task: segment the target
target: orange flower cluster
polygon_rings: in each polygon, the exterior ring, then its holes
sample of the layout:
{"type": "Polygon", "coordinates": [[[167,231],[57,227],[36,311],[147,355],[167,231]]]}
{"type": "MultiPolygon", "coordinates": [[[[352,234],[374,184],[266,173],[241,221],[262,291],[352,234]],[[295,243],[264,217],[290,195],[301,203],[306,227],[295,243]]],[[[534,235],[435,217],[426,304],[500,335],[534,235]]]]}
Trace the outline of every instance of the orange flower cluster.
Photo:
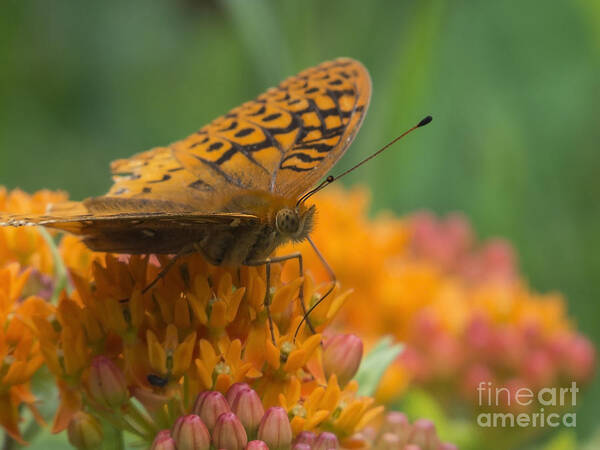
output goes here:
{"type": "MultiPolygon", "coordinates": [[[[222,268],[210,266],[198,254],[182,259],[148,292],[142,291],[170,259],[166,257],[117,256],[91,253],[73,237],[62,239],[59,250],[69,270],[73,293],[63,292],[56,306],[37,296],[22,301],[20,292],[28,274],[14,265],[0,273],[8,282],[0,284],[3,327],[0,331],[0,347],[6,366],[1,366],[0,392],[4,397],[0,423],[18,441],[19,404],[35,401],[26,387],[31,377],[43,362],[55,378],[60,394],[60,404],[54,418],[52,430],[58,432],[68,429],[71,443],[81,448],[92,448],[94,441],[103,440],[98,420],[135,435],[149,446],[160,430],[172,428],[177,418],[190,413],[203,392],[227,393],[237,383],[245,383],[257,393],[264,408],[278,407],[288,417],[293,436],[306,432],[332,432],[342,444],[349,439],[356,446],[354,435],[380,414],[383,408],[375,406],[373,398],[357,396],[358,383],[350,380],[357,368],[363,348],[352,339],[352,348],[360,348],[360,354],[339,370],[345,375],[339,382],[335,372],[336,361],[325,364],[321,335],[350,294],[337,286],[310,317],[317,334],[312,334],[302,323],[303,309],[299,302],[300,288],[308,308],[322,297],[331,283],[315,283],[311,277],[299,277],[296,262],[271,265],[271,284],[267,292],[265,267],[222,268]],[[273,323],[271,331],[264,299],[268,300],[273,323]]],[[[1,228],[0,236],[18,232],[28,233],[34,244],[20,240],[10,248],[24,262],[52,274],[51,258],[42,259],[46,246],[35,229],[1,228]]],[[[0,264],[13,260],[11,254],[0,252],[0,264]]],[[[33,199],[20,193],[4,194],[6,198],[33,199]]],[[[54,200],[52,194],[44,194],[43,199],[54,200]]]]}
{"type": "Polygon", "coordinates": [[[40,317],[47,318],[51,317],[52,309],[44,299],[34,296],[23,299],[22,293],[29,276],[31,269],[23,271],[17,263],[9,263],[0,268],[0,424],[12,438],[19,442],[23,443],[18,427],[20,418],[19,408],[24,404],[28,406],[38,421],[43,422],[34,405],[35,399],[30,390],[30,379],[43,363],[43,358],[38,337],[36,335],[32,321],[34,317],[40,317]]]}
{"type": "MultiPolygon", "coordinates": [[[[8,262],[17,262],[24,267],[32,267],[43,274],[52,275],[54,270],[52,256],[48,245],[37,229],[25,227],[20,228],[6,227],[0,227],[0,261],[4,264],[8,262]]],[[[31,195],[25,193],[19,190],[8,191],[0,185],[0,211],[15,213],[44,213],[49,203],[65,201],[67,197],[65,193],[43,190],[31,195]]]]}
{"type": "MultiPolygon", "coordinates": [[[[46,301],[51,292],[51,276],[54,271],[53,260],[49,246],[42,235],[35,229],[0,228],[0,424],[12,438],[21,443],[23,442],[19,431],[20,411],[22,405],[26,405],[31,411],[38,422],[44,423],[35,406],[35,398],[30,389],[30,379],[43,363],[43,357],[38,337],[33,324],[34,317],[49,319],[53,313],[53,309],[46,301]]],[[[49,202],[66,200],[65,194],[46,191],[41,191],[31,196],[19,190],[9,192],[0,186],[0,210],[16,213],[29,212],[43,212],[49,202]]]]}
{"type": "MultiPolygon", "coordinates": [[[[104,264],[93,262],[92,280],[73,271],[72,276],[76,289],[72,296],[63,296],[56,307],[56,322],[36,320],[36,325],[46,363],[56,378],[61,392],[61,405],[55,418],[54,431],[63,430],[85,403],[92,405],[91,413],[102,416],[102,411],[120,409],[122,416],[116,425],[150,441],[159,429],[170,427],[177,417],[190,411],[198,394],[211,390],[226,393],[234,383],[247,382],[258,392],[265,407],[280,405],[287,409],[293,433],[323,429],[332,430],[342,439],[351,436],[381,411],[370,398],[355,397],[357,383],[351,382],[340,388],[335,375],[325,378],[320,349],[321,335],[302,332],[294,342],[293,334],[302,319],[302,311],[297,299],[302,280],[298,278],[285,282],[272,272],[271,305],[275,336],[271,336],[264,304],[266,287],[264,272],[255,268],[228,269],[211,267],[199,256],[192,256],[176,265],[154,289],[142,295],[142,288],[159,273],[160,262],[138,257],[120,258],[106,255],[104,264]],[[93,361],[100,356],[108,358],[123,373],[129,395],[117,395],[113,392],[91,393],[93,361]],[[131,398],[135,398],[143,407],[143,413],[134,407],[131,398]]],[[[313,324],[322,331],[347,294],[337,289],[322,306],[323,320],[316,316],[313,324]]],[[[319,290],[308,279],[303,291],[306,299],[319,299],[319,290]]],[[[271,271],[280,272],[282,268],[274,264],[271,271]]]]}
{"type": "MultiPolygon", "coordinates": [[[[467,221],[459,215],[451,215],[441,220],[424,213],[400,219],[387,214],[372,220],[367,217],[369,197],[362,189],[349,192],[332,189],[316,196],[319,216],[313,239],[343,284],[351,284],[356,292],[340,314],[336,326],[359,334],[371,342],[388,333],[406,344],[406,350],[389,369],[379,387],[378,399],[387,402],[398,398],[409,385],[426,386],[440,398],[455,402],[457,393],[462,393],[461,399],[472,402],[480,381],[490,382],[497,386],[523,386],[535,389],[545,386],[558,386],[589,382],[594,372],[595,352],[592,344],[575,330],[566,313],[564,299],[558,294],[537,294],[519,277],[512,248],[500,239],[478,245],[467,221]]],[[[310,247],[301,248],[311,274],[319,281],[328,279],[327,272],[310,247]]]]}

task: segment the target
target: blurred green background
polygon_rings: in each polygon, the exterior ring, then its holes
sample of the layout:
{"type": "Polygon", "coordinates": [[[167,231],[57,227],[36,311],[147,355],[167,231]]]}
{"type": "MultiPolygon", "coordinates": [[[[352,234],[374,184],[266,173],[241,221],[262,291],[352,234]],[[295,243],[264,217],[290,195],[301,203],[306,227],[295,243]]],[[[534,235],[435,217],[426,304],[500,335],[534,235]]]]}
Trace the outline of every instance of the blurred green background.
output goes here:
{"type": "MultiPolygon", "coordinates": [[[[104,193],[110,185],[109,161],[181,138],[207,122],[299,70],[337,56],[356,57],[370,69],[374,87],[371,108],[359,136],[339,166],[345,169],[430,113],[435,122],[348,178],[349,183],[364,183],[372,188],[375,210],[387,207],[400,213],[426,208],[442,213],[459,209],[467,214],[480,236],[506,236],[518,250],[523,271],[536,290],[560,290],[568,297],[570,311],[585,334],[600,343],[600,282],[599,151],[600,125],[600,2],[587,0],[534,2],[308,0],[146,1],[61,2],[4,0],[0,8],[0,184],[32,191],[42,188],[66,189],[74,199],[104,193]]],[[[578,415],[577,432],[585,436],[597,429],[600,412],[600,386],[597,382],[588,392],[578,415]]]]}

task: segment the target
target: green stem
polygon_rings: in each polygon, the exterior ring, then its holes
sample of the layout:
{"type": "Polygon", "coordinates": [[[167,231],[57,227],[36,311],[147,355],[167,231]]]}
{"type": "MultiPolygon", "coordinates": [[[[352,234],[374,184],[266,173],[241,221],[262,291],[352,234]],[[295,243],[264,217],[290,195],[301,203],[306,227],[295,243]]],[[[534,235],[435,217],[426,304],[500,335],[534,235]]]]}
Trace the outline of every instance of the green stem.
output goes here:
{"type": "Polygon", "coordinates": [[[73,289],[68,278],[68,273],[57,246],[49,232],[44,227],[37,227],[40,233],[48,245],[50,249],[56,273],[56,284],[51,299],[51,303],[56,303],[60,294],[63,289],[66,289],[69,295],[73,289]]]}
{"type": "Polygon", "coordinates": [[[111,426],[107,426],[103,428],[105,433],[104,438],[104,448],[112,450],[125,450],[123,431],[111,426]]]}
{"type": "Polygon", "coordinates": [[[11,450],[16,449],[16,441],[9,436],[5,431],[4,436],[4,438],[2,448],[2,450],[11,450]]]}

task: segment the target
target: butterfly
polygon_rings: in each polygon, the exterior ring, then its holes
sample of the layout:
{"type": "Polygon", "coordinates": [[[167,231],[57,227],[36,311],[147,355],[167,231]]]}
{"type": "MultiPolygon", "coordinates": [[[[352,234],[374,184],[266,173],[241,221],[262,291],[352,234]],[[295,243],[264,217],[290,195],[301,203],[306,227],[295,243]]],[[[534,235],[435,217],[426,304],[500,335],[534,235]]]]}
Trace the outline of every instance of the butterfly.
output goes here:
{"type": "Polygon", "coordinates": [[[315,206],[306,206],[307,193],[343,155],[358,132],[367,111],[371,95],[371,81],[367,69],[359,62],[348,58],[339,58],[305,70],[216,119],[188,137],[164,147],[159,147],[111,163],[114,183],[106,195],[54,205],[43,215],[0,215],[0,224],[9,226],[40,225],[78,235],[89,248],[96,251],[130,254],[173,254],[177,256],[199,251],[211,264],[232,266],[265,264],[276,260],[269,257],[278,246],[290,241],[302,241],[308,237],[314,223],[315,206]]]}
{"type": "Polygon", "coordinates": [[[307,238],[314,224],[315,207],[298,200],[332,167],[348,148],[363,122],[371,95],[370,74],[360,62],[347,58],[339,58],[305,70],[218,118],[191,135],[166,147],[159,147],[111,163],[114,183],[107,195],[54,205],[43,215],[0,215],[2,226],[41,225],[79,235],[91,250],[130,254],[180,254],[199,252],[212,264],[234,266],[264,261],[279,246],[289,241],[301,241],[307,238]]]}
{"type": "Polygon", "coordinates": [[[218,118],[191,135],[166,147],[159,147],[111,163],[114,183],[106,195],[52,205],[45,214],[0,215],[0,226],[40,225],[78,235],[89,248],[96,251],[129,254],[174,254],[159,274],[142,292],[146,292],[167,273],[180,256],[198,251],[214,266],[267,265],[265,302],[271,334],[274,340],[273,324],[269,310],[270,263],[296,258],[301,276],[303,272],[301,253],[270,257],[277,247],[287,242],[308,240],[329,273],[333,285],[325,295],[308,309],[303,300],[303,289],[299,289],[299,298],[308,327],[315,332],[307,316],[332,290],[335,283],[335,275],[309,236],[314,224],[316,207],[305,203],[313,194],[376,156],[407,134],[433,120],[429,116],[356,165],[336,177],[330,176],[312,188],[348,149],[364,120],[371,98],[371,81],[367,69],[359,62],[349,58],[339,58],[305,70],[218,118]]]}

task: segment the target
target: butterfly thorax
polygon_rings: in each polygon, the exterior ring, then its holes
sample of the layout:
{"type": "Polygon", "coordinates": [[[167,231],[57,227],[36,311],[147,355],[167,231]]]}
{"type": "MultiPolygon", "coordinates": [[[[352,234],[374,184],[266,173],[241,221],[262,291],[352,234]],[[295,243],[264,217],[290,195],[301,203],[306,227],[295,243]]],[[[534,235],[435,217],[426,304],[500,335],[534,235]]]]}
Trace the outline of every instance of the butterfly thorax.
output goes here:
{"type": "Polygon", "coordinates": [[[313,227],[315,210],[315,205],[308,207],[303,204],[297,205],[289,200],[269,193],[256,191],[247,193],[231,198],[223,208],[223,212],[240,211],[257,217],[256,222],[232,222],[230,226],[212,230],[196,246],[211,263],[218,265],[238,265],[251,263],[264,260],[279,246],[290,241],[301,242],[308,236],[313,227]]]}

